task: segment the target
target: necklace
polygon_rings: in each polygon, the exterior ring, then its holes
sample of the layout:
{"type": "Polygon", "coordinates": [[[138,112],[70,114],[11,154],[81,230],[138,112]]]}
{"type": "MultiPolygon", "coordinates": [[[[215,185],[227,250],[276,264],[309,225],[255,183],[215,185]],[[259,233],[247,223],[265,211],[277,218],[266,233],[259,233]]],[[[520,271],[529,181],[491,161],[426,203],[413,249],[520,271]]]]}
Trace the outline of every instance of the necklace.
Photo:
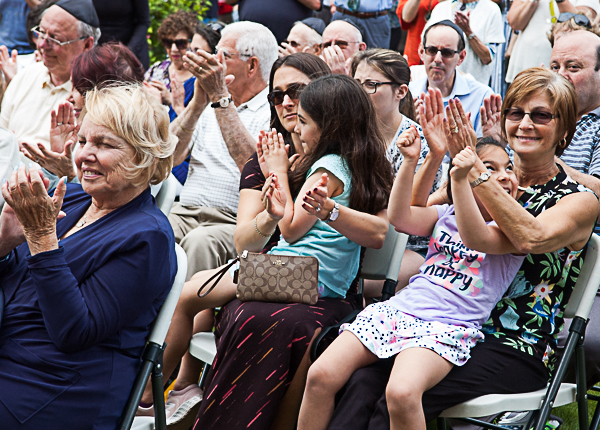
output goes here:
{"type": "MultiPolygon", "coordinates": [[[[77,228],[81,228],[85,226],[86,225],[88,221],[87,219],[88,215],[87,210],[82,220],[79,221],[76,225],[77,228]]],[[[98,219],[91,219],[90,222],[90,224],[97,220],[98,219]]]]}

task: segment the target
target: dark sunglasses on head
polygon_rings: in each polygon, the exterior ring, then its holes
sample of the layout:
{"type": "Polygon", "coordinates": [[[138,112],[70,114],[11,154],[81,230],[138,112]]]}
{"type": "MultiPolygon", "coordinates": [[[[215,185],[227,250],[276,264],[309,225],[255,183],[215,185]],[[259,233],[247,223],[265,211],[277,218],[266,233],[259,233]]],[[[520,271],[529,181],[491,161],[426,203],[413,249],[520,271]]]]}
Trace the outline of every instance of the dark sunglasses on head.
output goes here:
{"type": "Polygon", "coordinates": [[[589,18],[582,14],[575,14],[568,12],[563,12],[558,16],[557,22],[565,22],[571,19],[573,19],[576,24],[587,28],[591,28],[591,24],[589,18]]]}
{"type": "Polygon", "coordinates": [[[286,95],[293,100],[298,100],[303,89],[308,85],[305,84],[295,83],[289,85],[285,91],[279,90],[274,90],[267,96],[269,103],[273,106],[277,106],[283,103],[284,99],[286,95]]]}
{"type": "Polygon", "coordinates": [[[547,124],[553,120],[557,116],[550,112],[542,110],[531,112],[525,112],[521,109],[517,108],[507,108],[504,112],[505,118],[510,121],[514,122],[518,122],[522,121],[525,115],[529,115],[531,121],[535,124],[547,124]]]}
{"type": "Polygon", "coordinates": [[[205,26],[220,34],[221,30],[225,27],[224,25],[218,22],[208,22],[210,23],[206,23],[205,26]]]}
{"type": "Polygon", "coordinates": [[[165,38],[161,40],[163,44],[166,49],[171,49],[172,45],[175,44],[178,50],[181,51],[187,50],[188,46],[191,41],[191,39],[171,39],[165,38]]]}
{"type": "Polygon", "coordinates": [[[459,53],[460,53],[460,51],[447,48],[442,48],[440,49],[434,46],[427,46],[429,47],[424,47],[425,52],[429,55],[433,57],[435,57],[439,51],[440,52],[441,52],[442,57],[445,58],[451,58],[455,55],[459,53]]]}

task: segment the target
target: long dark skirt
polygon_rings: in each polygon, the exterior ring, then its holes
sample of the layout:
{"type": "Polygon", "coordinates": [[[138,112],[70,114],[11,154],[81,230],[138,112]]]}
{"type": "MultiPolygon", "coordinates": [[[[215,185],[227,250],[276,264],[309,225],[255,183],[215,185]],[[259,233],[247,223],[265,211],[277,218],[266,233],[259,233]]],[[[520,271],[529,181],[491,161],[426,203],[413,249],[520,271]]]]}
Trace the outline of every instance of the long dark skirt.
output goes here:
{"type": "Polygon", "coordinates": [[[205,391],[205,396],[194,429],[269,429],[281,401],[300,363],[315,332],[319,328],[334,324],[352,311],[353,307],[348,301],[339,299],[321,299],[313,306],[298,304],[282,304],[262,302],[242,302],[234,300],[223,308],[217,318],[216,334],[217,340],[217,354],[208,377],[210,382],[205,391]]]}

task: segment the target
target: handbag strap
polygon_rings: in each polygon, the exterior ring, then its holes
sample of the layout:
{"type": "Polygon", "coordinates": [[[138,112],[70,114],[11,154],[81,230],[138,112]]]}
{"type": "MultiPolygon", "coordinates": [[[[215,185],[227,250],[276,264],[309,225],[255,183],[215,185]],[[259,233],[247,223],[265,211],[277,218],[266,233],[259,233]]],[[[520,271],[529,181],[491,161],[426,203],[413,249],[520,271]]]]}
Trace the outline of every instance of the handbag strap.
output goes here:
{"type": "Polygon", "coordinates": [[[233,260],[229,264],[209,278],[199,289],[197,293],[198,297],[202,298],[209,294],[213,290],[224,275],[230,268],[240,260],[240,256],[238,256],[233,260]],[[206,293],[202,293],[202,291],[215,277],[216,279],[210,287],[206,293]]]}

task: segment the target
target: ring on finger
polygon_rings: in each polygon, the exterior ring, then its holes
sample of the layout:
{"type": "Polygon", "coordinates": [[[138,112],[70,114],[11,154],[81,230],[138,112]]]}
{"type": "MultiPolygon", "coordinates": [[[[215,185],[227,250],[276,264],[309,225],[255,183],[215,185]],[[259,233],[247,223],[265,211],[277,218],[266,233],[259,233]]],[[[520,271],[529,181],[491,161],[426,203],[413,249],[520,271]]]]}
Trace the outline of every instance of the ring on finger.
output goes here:
{"type": "Polygon", "coordinates": [[[320,212],[321,210],[321,204],[319,203],[315,210],[316,212],[320,212]]]}
{"type": "Polygon", "coordinates": [[[454,133],[458,133],[459,131],[459,127],[457,126],[452,130],[454,133]]]}
{"type": "Polygon", "coordinates": [[[198,74],[202,69],[202,66],[198,66],[197,69],[198,74]]]}

